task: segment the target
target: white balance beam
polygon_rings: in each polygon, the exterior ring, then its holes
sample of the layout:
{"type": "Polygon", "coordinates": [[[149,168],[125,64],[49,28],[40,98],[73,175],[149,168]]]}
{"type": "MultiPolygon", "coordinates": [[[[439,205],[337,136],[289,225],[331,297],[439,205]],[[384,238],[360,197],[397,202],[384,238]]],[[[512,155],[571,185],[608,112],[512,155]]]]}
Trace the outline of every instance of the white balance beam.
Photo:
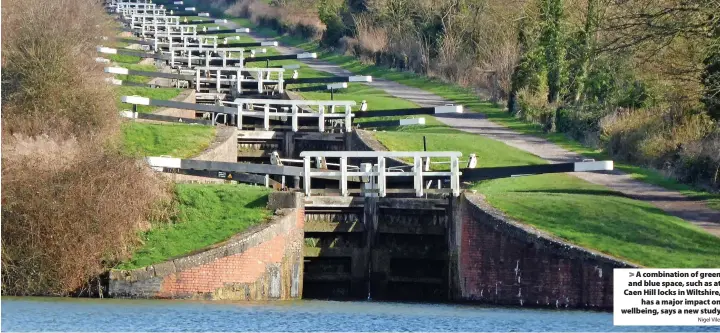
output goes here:
{"type": "Polygon", "coordinates": [[[152,167],[165,168],[181,168],[181,158],[163,157],[147,157],[146,160],[148,164],[152,167]]]}
{"type": "Polygon", "coordinates": [[[610,171],[614,170],[614,161],[595,161],[591,162],[574,162],[574,172],[597,171],[610,171]]]}
{"type": "Polygon", "coordinates": [[[352,76],[348,77],[348,79],[349,82],[372,82],[372,76],[352,76]]]}
{"type": "Polygon", "coordinates": [[[296,56],[297,59],[316,59],[317,57],[317,53],[301,53],[296,56]]]}
{"type": "Polygon", "coordinates": [[[425,118],[421,118],[400,119],[399,121],[399,125],[401,126],[416,125],[424,125],[425,123],[425,118]]]}
{"type": "Polygon", "coordinates": [[[122,96],[120,100],[124,103],[140,105],[150,105],[150,99],[145,97],[139,96],[122,96]]]}
{"type": "Polygon", "coordinates": [[[340,89],[344,89],[348,87],[348,84],[345,82],[341,83],[337,83],[329,84],[327,86],[327,90],[340,89]]]}
{"type": "Polygon", "coordinates": [[[461,105],[447,105],[443,106],[437,106],[433,109],[435,114],[450,113],[463,113],[463,106],[461,105]]]}
{"type": "Polygon", "coordinates": [[[117,49],[107,47],[99,46],[97,48],[97,52],[107,54],[117,54],[117,49]]]}
{"type": "Polygon", "coordinates": [[[129,74],[129,70],[125,68],[119,67],[105,67],[104,71],[105,73],[116,74],[126,75],[129,74]]]}

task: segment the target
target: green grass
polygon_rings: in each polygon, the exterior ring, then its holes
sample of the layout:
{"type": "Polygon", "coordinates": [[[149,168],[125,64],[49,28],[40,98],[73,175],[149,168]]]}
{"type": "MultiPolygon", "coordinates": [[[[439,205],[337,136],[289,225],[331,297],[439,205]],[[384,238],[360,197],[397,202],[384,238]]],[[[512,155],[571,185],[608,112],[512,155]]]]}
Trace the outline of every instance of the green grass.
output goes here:
{"type": "Polygon", "coordinates": [[[666,215],[657,208],[643,202],[626,198],[602,186],[594,185],[568,175],[555,174],[495,180],[485,182],[475,187],[484,194],[491,205],[510,214],[515,219],[549,232],[567,241],[646,266],[671,268],[678,267],[720,267],[720,238],[711,235],[680,219],[666,215]]]}
{"type": "Polygon", "coordinates": [[[184,124],[157,124],[134,122],[128,122],[122,125],[123,145],[123,149],[130,154],[139,154],[145,156],[156,156],[167,155],[179,158],[186,158],[198,155],[210,145],[215,136],[215,128],[208,126],[184,124]]]}
{"type": "MultiPolygon", "coordinates": [[[[484,194],[490,204],[518,221],[532,225],[574,244],[592,249],[648,267],[720,267],[720,239],[680,219],[668,215],[647,203],[627,198],[602,186],[592,184],[566,174],[545,175],[500,179],[476,183],[473,188],[484,194]]],[[[426,137],[429,151],[461,151],[464,157],[471,153],[477,153],[479,167],[490,167],[535,164],[546,164],[544,160],[499,142],[475,135],[460,132],[442,125],[415,128],[404,132],[388,131],[374,134],[390,151],[417,151],[423,149],[422,136],[426,137]]]]}
{"type": "MultiPolygon", "coordinates": [[[[483,193],[491,204],[517,220],[530,224],[577,245],[586,247],[645,266],[654,267],[720,267],[720,239],[680,219],[668,215],[649,204],[623,197],[605,187],[591,184],[570,175],[554,174],[518,178],[500,179],[477,184],[473,187],[483,193]]],[[[425,116],[427,125],[378,130],[373,135],[391,151],[418,151],[423,149],[423,136],[430,151],[461,151],[465,157],[472,153],[477,154],[480,167],[491,167],[548,163],[541,158],[488,138],[455,130],[437,121],[434,117],[425,116]]],[[[336,100],[367,100],[371,110],[416,107],[412,102],[393,97],[380,90],[366,85],[359,84],[335,95],[336,100]]],[[[329,99],[329,92],[302,92],[302,97],[309,99],[329,99]]],[[[376,120],[379,118],[367,118],[363,120],[376,120]]]]}
{"type": "MultiPolygon", "coordinates": [[[[490,204],[517,220],[535,226],[569,242],[649,267],[720,267],[720,239],[680,219],[673,217],[646,203],[627,198],[602,186],[594,185],[567,174],[551,174],[526,177],[500,179],[473,184],[473,188],[484,194],[490,204]]],[[[449,128],[430,116],[425,116],[428,125],[379,130],[373,134],[391,151],[417,151],[423,149],[423,136],[427,138],[428,151],[461,151],[465,157],[471,153],[477,154],[480,167],[537,164],[547,163],[539,157],[484,137],[449,128]]],[[[486,113],[490,119],[517,131],[549,138],[554,142],[569,144],[574,142],[560,135],[545,135],[537,126],[512,118],[495,105],[481,100],[472,91],[414,74],[389,70],[385,68],[364,65],[353,58],[322,52],[314,43],[306,43],[283,36],[279,41],[321,53],[321,58],[337,64],[355,73],[385,78],[430,91],[464,106],[471,111],[486,113]]],[[[413,103],[389,96],[383,92],[365,85],[352,85],[350,89],[336,94],[335,99],[367,100],[371,110],[413,107],[413,103]]],[[[617,163],[618,167],[626,171],[636,169],[634,176],[647,175],[649,182],[660,182],[649,170],[617,163]]],[[[329,99],[329,92],[300,93],[306,99],[329,99]]],[[[303,67],[299,77],[323,76],[303,67]]],[[[239,24],[253,28],[245,19],[233,19],[239,24]]],[[[272,37],[273,31],[260,30],[272,37]]],[[[587,154],[595,158],[606,158],[599,155],[587,154]]],[[[578,143],[572,150],[581,149],[578,143]]]]}
{"type": "MultiPolygon", "coordinates": [[[[131,96],[135,95],[145,97],[152,99],[169,100],[179,95],[182,90],[175,88],[151,88],[145,87],[123,86],[117,87],[118,97],[117,104],[119,110],[132,110],[132,104],[122,103],[120,99],[121,96],[131,96]]],[[[155,106],[138,105],[137,110],[141,113],[151,113],[158,108],[155,106]]]]}
{"type": "MultiPolygon", "coordinates": [[[[257,32],[269,37],[275,37],[281,43],[298,47],[311,52],[318,52],[320,59],[336,64],[356,74],[382,78],[425,90],[458,104],[462,104],[467,111],[483,113],[491,120],[517,132],[544,138],[566,149],[594,159],[613,159],[608,155],[600,150],[587,147],[561,133],[545,133],[539,125],[526,122],[512,116],[500,107],[482,99],[473,90],[414,73],[395,70],[380,66],[364,64],[355,58],[326,51],[315,42],[310,42],[291,36],[278,37],[274,31],[269,29],[261,29],[257,32]]],[[[710,193],[667,177],[653,169],[616,161],[615,168],[628,174],[635,179],[669,189],[678,191],[691,198],[704,201],[710,208],[720,210],[720,194],[710,193]]],[[[237,23],[244,22],[249,23],[248,19],[238,19],[237,23]]]]}
{"type": "Polygon", "coordinates": [[[106,54],[105,57],[111,61],[122,65],[129,64],[136,64],[142,60],[142,58],[137,56],[126,55],[120,54],[106,54]]]}
{"type": "MultiPolygon", "coordinates": [[[[131,70],[152,72],[156,72],[158,71],[155,65],[149,64],[119,64],[124,68],[131,70]]],[[[140,83],[146,83],[150,82],[153,78],[152,77],[135,75],[131,75],[116,75],[116,78],[124,81],[140,83]]]]}
{"type": "Polygon", "coordinates": [[[117,266],[118,269],[132,269],[146,266],[166,261],[179,256],[190,254],[209,246],[226,240],[238,233],[245,231],[250,227],[265,222],[271,215],[270,211],[266,209],[267,199],[270,190],[262,187],[229,184],[215,185],[189,184],[177,184],[175,189],[178,213],[169,224],[155,225],[150,231],[141,234],[143,245],[135,251],[130,260],[117,266]]]}
{"type": "MultiPolygon", "coordinates": [[[[276,32],[270,28],[258,27],[246,18],[233,18],[221,15],[225,18],[241,26],[250,28],[254,31],[266,37],[274,37],[281,43],[301,48],[310,52],[318,52],[320,59],[336,64],[356,74],[367,75],[383,78],[428,91],[459,104],[463,105],[467,111],[484,113],[492,121],[503,125],[515,131],[544,138],[566,149],[597,160],[612,158],[600,150],[587,147],[561,133],[545,133],[540,126],[517,119],[496,105],[482,99],[472,90],[425,76],[413,73],[395,70],[380,66],[364,64],[354,57],[342,55],[324,50],[315,42],[308,41],[288,35],[278,36],[276,32]]],[[[656,170],[626,163],[615,161],[615,168],[628,174],[635,179],[669,189],[678,191],[691,198],[704,201],[711,208],[720,210],[720,194],[710,193],[667,177],[656,170]]],[[[272,64],[283,64],[300,63],[294,60],[272,64]]],[[[274,49],[268,47],[269,55],[278,54],[274,49]]],[[[313,77],[307,75],[301,70],[300,77],[313,77]]]]}

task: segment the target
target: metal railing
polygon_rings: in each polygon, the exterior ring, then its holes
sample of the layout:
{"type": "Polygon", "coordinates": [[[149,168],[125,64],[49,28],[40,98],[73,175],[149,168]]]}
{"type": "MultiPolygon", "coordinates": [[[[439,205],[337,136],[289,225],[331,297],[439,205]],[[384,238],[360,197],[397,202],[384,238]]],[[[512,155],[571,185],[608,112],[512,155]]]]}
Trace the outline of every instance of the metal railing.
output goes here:
{"type": "Polygon", "coordinates": [[[224,104],[236,105],[238,110],[237,117],[237,124],[238,128],[242,129],[243,121],[243,116],[258,117],[262,117],[265,131],[270,129],[270,119],[291,119],[291,128],[293,132],[299,131],[298,118],[318,118],[318,132],[325,132],[325,119],[344,119],[344,126],[346,133],[352,130],[352,115],[351,107],[357,104],[355,101],[325,101],[303,100],[282,100],[260,99],[235,99],[234,102],[224,102],[224,104]],[[304,112],[308,110],[301,106],[318,107],[318,112],[304,112]],[[279,105],[281,109],[285,108],[288,111],[279,111],[269,106],[272,105],[279,105]],[[337,108],[343,108],[343,113],[335,113],[337,108]],[[258,105],[261,111],[255,110],[258,105]],[[332,113],[325,113],[328,109],[332,113]]]}
{"type": "Polygon", "coordinates": [[[387,177],[413,177],[413,188],[417,197],[423,196],[425,187],[424,176],[450,177],[450,189],[453,196],[460,196],[460,177],[459,158],[463,154],[459,152],[386,152],[364,151],[304,151],[299,154],[303,159],[303,176],[305,196],[311,196],[311,177],[340,177],[340,192],[342,196],[348,196],[348,177],[368,177],[369,181],[366,188],[366,192],[372,192],[381,197],[385,197],[387,192],[387,177]],[[311,166],[312,158],[324,157],[339,158],[340,170],[336,171],[312,171],[311,166]],[[450,158],[450,171],[423,171],[423,160],[430,158],[450,158]],[[396,171],[386,166],[386,161],[388,157],[399,158],[413,158],[413,166],[411,171],[396,171]],[[348,158],[372,158],[377,159],[377,163],[373,165],[363,163],[359,171],[348,171],[348,158]]]}
{"type": "Polygon", "coordinates": [[[181,67],[187,63],[187,68],[194,68],[193,60],[204,61],[204,68],[226,68],[233,73],[237,69],[244,69],[245,49],[241,48],[230,48],[221,50],[203,49],[202,50],[198,47],[190,47],[186,48],[182,48],[174,48],[170,53],[168,61],[168,65],[173,68],[181,67]],[[221,60],[221,66],[211,66],[212,60],[221,60]],[[193,52],[203,52],[206,54],[197,55],[193,55],[193,52]],[[213,52],[220,56],[212,56],[213,52]],[[176,52],[183,52],[185,53],[176,54],[176,52]],[[230,65],[231,61],[233,65],[230,65]]]}
{"type": "Polygon", "coordinates": [[[264,84],[275,84],[278,92],[282,93],[284,90],[284,81],[283,74],[286,69],[280,68],[262,68],[230,67],[204,66],[206,67],[196,67],[196,91],[199,91],[202,83],[213,83],[218,92],[229,89],[221,87],[224,82],[234,87],[238,94],[243,94],[243,89],[242,84],[247,82],[250,83],[257,83],[257,91],[262,94],[265,90],[264,84]],[[255,78],[249,78],[244,76],[243,72],[248,72],[255,75],[255,78]]]}

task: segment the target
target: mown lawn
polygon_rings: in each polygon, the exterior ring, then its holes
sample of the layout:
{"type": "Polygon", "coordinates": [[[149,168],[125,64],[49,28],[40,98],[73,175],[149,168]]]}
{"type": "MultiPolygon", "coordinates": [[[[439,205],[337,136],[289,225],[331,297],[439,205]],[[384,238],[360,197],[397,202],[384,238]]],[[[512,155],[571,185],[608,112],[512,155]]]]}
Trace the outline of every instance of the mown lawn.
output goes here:
{"type": "MultiPolygon", "coordinates": [[[[140,83],[146,83],[150,82],[153,78],[152,77],[135,75],[128,75],[123,74],[119,75],[114,76],[120,80],[124,81],[140,83]]],[[[157,72],[155,65],[149,64],[136,64],[119,64],[120,67],[125,68],[131,70],[151,72],[157,72]]]]}
{"type": "MultiPolygon", "coordinates": [[[[601,150],[588,147],[566,136],[562,133],[545,133],[539,125],[526,122],[514,117],[499,107],[489,102],[479,99],[475,93],[465,88],[445,83],[437,80],[407,72],[402,72],[380,67],[363,64],[351,57],[322,53],[323,59],[337,64],[346,69],[359,74],[380,77],[425,90],[464,106],[466,111],[483,113],[491,120],[518,132],[544,138],[564,148],[598,160],[613,159],[601,150]]],[[[615,167],[634,178],[645,182],[681,192],[687,196],[705,201],[709,207],[720,210],[720,194],[709,193],[678,182],[663,175],[656,170],[620,162],[616,162],[615,167]]]]}
{"type": "Polygon", "coordinates": [[[159,263],[180,256],[192,253],[214,244],[224,241],[254,225],[266,222],[272,214],[266,207],[270,190],[262,187],[237,184],[222,184],[216,185],[194,184],[176,184],[175,188],[177,213],[170,223],[154,225],[152,229],[142,234],[141,238],[143,243],[133,254],[131,259],[117,266],[118,269],[133,269],[159,263]]]}
{"type": "MultiPolygon", "coordinates": [[[[491,120],[518,132],[544,138],[564,148],[598,160],[612,159],[600,150],[585,146],[561,133],[545,133],[539,125],[526,122],[512,116],[498,106],[479,98],[475,92],[469,89],[421,75],[363,63],[353,57],[325,51],[315,42],[310,42],[291,36],[278,36],[276,32],[267,28],[254,29],[267,37],[275,37],[281,43],[301,48],[309,52],[317,52],[320,59],[336,64],[358,75],[369,75],[394,81],[431,92],[457,104],[462,104],[466,111],[483,113],[491,120]]],[[[636,179],[669,189],[678,191],[689,197],[704,201],[711,208],[720,210],[720,194],[707,192],[671,179],[652,169],[620,162],[616,162],[615,167],[636,179]]],[[[253,24],[248,19],[240,18],[232,21],[249,27],[253,24]]]]}
{"type": "Polygon", "coordinates": [[[135,64],[141,61],[142,59],[141,57],[129,55],[119,54],[105,54],[101,56],[103,56],[111,61],[122,65],[127,64],[135,64]]]}
{"type": "Polygon", "coordinates": [[[123,145],[123,149],[130,154],[139,154],[143,156],[157,156],[166,155],[179,158],[186,158],[198,155],[208,147],[212,142],[215,136],[216,129],[210,126],[183,124],[158,124],[134,122],[128,122],[122,125],[123,145]]]}
{"type": "MultiPolygon", "coordinates": [[[[502,179],[478,183],[472,187],[485,195],[489,203],[515,219],[551,233],[569,242],[592,249],[648,267],[720,267],[720,239],[680,219],[668,215],[650,204],[627,198],[603,186],[595,185],[566,174],[553,174],[526,177],[502,179]]],[[[478,167],[510,166],[547,163],[543,159],[500,142],[485,137],[458,131],[441,123],[431,116],[424,116],[428,125],[379,129],[374,133],[375,137],[391,151],[423,151],[423,136],[430,151],[461,151],[465,157],[474,152],[478,157],[478,167]]],[[[344,92],[334,94],[337,100],[367,100],[370,112],[374,110],[416,107],[413,103],[387,95],[384,91],[356,83],[344,92]]],[[[329,99],[329,92],[304,92],[300,94],[307,99],[329,99]]],[[[364,117],[363,121],[380,119],[364,117]]],[[[385,119],[402,117],[381,117],[385,119]]]]}
{"type": "Polygon", "coordinates": [[[702,267],[715,268],[720,267],[720,239],[681,219],[666,215],[660,209],[643,202],[627,198],[602,186],[591,184],[566,174],[555,174],[503,179],[484,182],[474,187],[485,195],[491,205],[507,213],[516,219],[551,233],[570,242],[646,266],[670,268],[677,267],[702,267]]]}
{"type": "MultiPolygon", "coordinates": [[[[124,86],[117,86],[117,93],[118,94],[117,105],[119,110],[132,110],[132,104],[123,103],[121,100],[121,96],[136,96],[134,95],[145,97],[152,99],[166,100],[170,100],[180,94],[182,90],[175,88],[152,88],[146,87],[124,86]]],[[[137,105],[137,111],[141,113],[150,113],[159,108],[155,106],[137,105]]]]}
{"type": "MultiPolygon", "coordinates": [[[[619,193],[602,186],[592,184],[567,174],[549,174],[479,182],[471,187],[484,195],[490,204],[518,221],[532,225],[574,244],[592,249],[648,267],[720,267],[720,239],[680,219],[668,215],[649,204],[624,197],[619,193]]],[[[423,149],[422,136],[426,137],[429,151],[461,151],[464,157],[471,153],[478,154],[478,167],[488,167],[547,163],[542,159],[493,140],[471,134],[467,134],[440,125],[435,127],[425,128],[417,126],[405,132],[387,131],[374,134],[391,151],[415,151],[423,149]]]]}
{"type": "MultiPolygon", "coordinates": [[[[594,185],[567,174],[551,174],[525,177],[501,179],[477,183],[471,187],[485,195],[490,204],[517,220],[539,228],[577,245],[586,247],[645,266],[654,267],[720,267],[720,239],[680,219],[673,217],[646,203],[627,198],[602,186],[594,185]]],[[[424,116],[428,125],[391,129],[379,129],[374,134],[390,151],[417,151],[423,149],[423,136],[427,139],[428,151],[461,151],[465,157],[472,153],[477,154],[480,167],[538,164],[547,163],[538,157],[490,139],[449,128],[430,116],[424,116]]],[[[367,66],[350,57],[321,53],[322,57],[358,74],[385,78],[430,91],[464,106],[467,110],[486,113],[491,119],[520,132],[542,136],[578,151],[582,147],[559,135],[543,135],[536,126],[522,122],[509,116],[491,103],[482,101],[471,91],[413,74],[393,71],[375,66],[367,66]]],[[[370,110],[414,107],[413,103],[390,96],[379,90],[364,85],[354,84],[346,91],[335,94],[335,99],[367,100],[370,110]]],[[[619,164],[618,168],[631,173],[637,178],[647,177],[649,182],[680,190],[683,186],[669,180],[663,185],[651,170],[619,164]]],[[[281,41],[316,52],[320,51],[314,43],[300,44],[297,39],[282,37],[281,41]]],[[[300,93],[306,99],[329,99],[329,92],[300,93]]],[[[300,71],[300,78],[327,75],[304,68],[300,71]]],[[[720,207],[720,196],[714,196],[707,201],[720,207]]],[[[695,192],[686,187],[685,194],[709,196],[707,193],[695,192]]],[[[237,23],[251,28],[246,19],[236,19],[237,23]]],[[[607,158],[598,154],[588,154],[588,157],[607,158]]],[[[264,33],[273,34],[265,28],[264,33]]],[[[286,63],[298,63],[291,60],[286,63]]]]}

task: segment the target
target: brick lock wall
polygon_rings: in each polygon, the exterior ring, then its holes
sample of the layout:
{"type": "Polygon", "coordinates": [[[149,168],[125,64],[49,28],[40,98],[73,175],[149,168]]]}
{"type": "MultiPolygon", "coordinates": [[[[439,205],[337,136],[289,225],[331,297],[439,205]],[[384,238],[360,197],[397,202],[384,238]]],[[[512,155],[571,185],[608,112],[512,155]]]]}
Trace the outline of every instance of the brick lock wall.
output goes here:
{"type": "Polygon", "coordinates": [[[298,193],[276,192],[271,196],[285,196],[291,198],[283,203],[297,206],[292,208],[280,208],[280,215],[267,225],[235,237],[229,241],[202,252],[147,267],[129,271],[113,270],[110,274],[110,296],[115,297],[144,298],[191,298],[214,299],[250,300],[285,299],[300,298],[302,294],[302,265],[303,261],[304,217],[302,205],[302,195],[298,193]]]}
{"type": "Polygon", "coordinates": [[[221,258],[207,264],[202,265],[174,274],[170,275],[163,279],[158,297],[171,297],[191,293],[211,293],[218,289],[223,288],[227,284],[242,284],[253,283],[265,274],[267,263],[280,263],[285,255],[285,247],[288,237],[283,235],[278,235],[267,241],[246,250],[245,252],[221,258]]]}
{"type": "Polygon", "coordinates": [[[460,240],[458,278],[460,299],[485,303],[522,306],[557,308],[585,308],[612,309],[612,280],[613,268],[635,267],[627,263],[565,243],[522,224],[510,220],[484,202],[481,197],[469,195],[461,199],[460,224],[460,240]]]}

